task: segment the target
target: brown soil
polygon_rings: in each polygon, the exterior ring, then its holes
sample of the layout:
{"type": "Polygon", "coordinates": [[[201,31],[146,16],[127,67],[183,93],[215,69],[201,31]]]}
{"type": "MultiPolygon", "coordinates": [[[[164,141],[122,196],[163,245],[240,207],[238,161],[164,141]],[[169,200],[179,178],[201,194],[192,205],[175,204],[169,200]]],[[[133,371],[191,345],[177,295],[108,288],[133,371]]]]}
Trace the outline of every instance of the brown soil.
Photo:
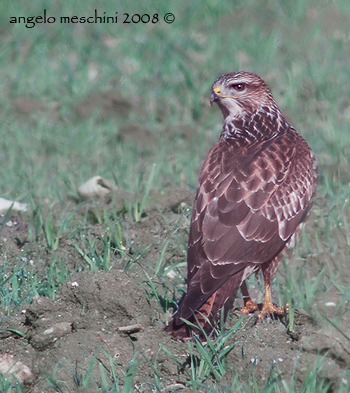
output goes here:
{"type": "Polygon", "coordinates": [[[105,92],[97,93],[93,93],[79,102],[74,106],[74,109],[78,118],[87,118],[91,117],[94,113],[98,113],[100,119],[108,117],[116,117],[127,116],[130,112],[132,108],[132,103],[129,101],[114,93],[114,92],[107,91],[105,92]]]}
{"type": "MultiPolygon", "coordinates": [[[[172,292],[176,301],[181,296],[175,288],[185,288],[185,267],[173,270],[171,275],[161,281],[155,273],[155,267],[166,245],[163,261],[185,262],[190,210],[194,193],[180,189],[169,189],[162,193],[153,193],[148,209],[138,223],[128,214],[121,215],[119,221],[123,236],[124,253],[111,253],[110,270],[86,271],[86,264],[73,245],[75,239],[62,237],[57,251],[48,250],[43,236],[31,243],[28,239],[29,217],[12,217],[1,232],[0,251],[10,267],[18,262],[24,252],[38,262],[33,262],[32,271],[35,275],[46,274],[48,265],[53,259],[53,254],[63,258],[72,270],[79,270],[61,285],[54,299],[36,296],[30,305],[23,305],[9,316],[0,310],[0,372],[14,375],[24,383],[25,392],[95,392],[103,383],[101,376],[105,375],[109,381],[118,379],[121,386],[129,380],[125,372],[136,364],[136,376],[132,382],[136,392],[151,392],[156,382],[161,385],[164,392],[191,391],[191,364],[200,363],[201,355],[193,342],[176,341],[163,331],[168,314],[164,311],[161,300],[157,301],[149,285],[149,277],[161,294],[172,292]],[[194,355],[190,357],[191,347],[194,355]]],[[[254,317],[244,317],[233,311],[226,325],[226,329],[235,328],[223,348],[233,345],[225,359],[226,372],[219,381],[222,391],[227,391],[235,378],[248,385],[255,379],[260,387],[275,378],[298,378],[301,385],[307,370],[313,369],[319,354],[326,356],[320,376],[328,378],[332,383],[329,391],[336,391],[340,383],[347,384],[343,373],[350,363],[349,313],[340,318],[337,327],[328,322],[336,313],[335,306],[343,301],[343,294],[334,288],[327,291],[327,300],[321,296],[316,300],[321,318],[313,318],[301,309],[296,314],[293,331],[288,331],[286,320],[270,320],[254,325],[254,317]]],[[[75,109],[79,117],[90,116],[97,102],[105,102],[103,114],[115,113],[128,114],[132,105],[112,94],[102,93],[83,100],[75,109]]],[[[147,128],[130,123],[120,130],[120,138],[136,138],[146,147],[153,144],[154,136],[147,128]]],[[[105,227],[98,223],[87,228],[77,229],[77,233],[95,239],[95,248],[104,252],[105,227]]],[[[40,103],[14,102],[24,114],[43,110],[40,103]]],[[[316,276],[327,256],[311,257],[310,268],[316,276]]],[[[214,375],[207,373],[203,381],[207,386],[214,385],[214,375]]],[[[191,139],[192,129],[182,127],[183,138],[191,139]]],[[[113,198],[107,209],[115,212],[113,198]]],[[[93,217],[96,205],[88,206],[93,217]]],[[[253,288],[252,293],[257,298],[257,290],[253,288]]],[[[203,392],[210,391],[201,386],[203,392]]]]}
{"type": "MultiPolygon", "coordinates": [[[[173,189],[170,196],[158,196],[159,202],[138,222],[126,215],[121,220],[125,241],[129,248],[127,256],[114,255],[114,267],[107,271],[84,271],[74,274],[62,285],[54,300],[37,296],[32,303],[9,317],[2,315],[0,335],[1,340],[0,361],[11,355],[23,369],[15,375],[24,381],[27,391],[33,392],[54,391],[95,391],[101,384],[101,367],[110,379],[114,371],[122,384],[126,377],[122,371],[137,360],[137,374],[133,382],[138,391],[151,391],[149,385],[159,378],[165,391],[185,390],[190,377],[189,344],[174,340],[163,331],[165,319],[161,307],[151,295],[147,282],[147,274],[159,288],[160,282],[154,274],[154,266],[166,240],[170,240],[171,246],[167,248],[165,259],[170,258],[173,262],[185,260],[184,241],[187,237],[188,223],[188,212],[193,193],[173,189]],[[89,368],[93,367],[88,390],[83,388],[89,368]],[[136,263],[132,255],[143,256],[136,263]],[[173,354],[173,358],[169,356],[167,350],[173,354]],[[110,360],[114,361],[113,371],[110,360]],[[54,376],[50,386],[50,376],[54,376]]],[[[254,325],[254,318],[245,317],[230,337],[226,345],[234,344],[225,361],[227,371],[220,381],[223,387],[228,386],[237,375],[242,382],[251,380],[253,374],[262,387],[272,375],[282,376],[286,379],[297,376],[301,384],[305,370],[313,366],[318,352],[326,355],[328,377],[338,383],[342,371],[350,361],[350,346],[341,331],[330,326],[324,327],[317,325],[306,313],[297,313],[293,331],[289,333],[284,323],[270,320],[254,325]]],[[[12,218],[2,233],[2,249],[6,245],[6,253],[8,257],[17,255],[27,232],[27,223],[19,218],[12,218]]],[[[78,259],[77,253],[73,254],[71,241],[61,239],[60,252],[65,252],[73,258],[78,259]]],[[[103,238],[104,230],[101,225],[95,225],[88,230],[97,238],[103,238]]],[[[233,311],[225,327],[229,329],[242,317],[233,311]]],[[[169,278],[179,285],[185,285],[181,276],[169,278]]],[[[209,375],[205,383],[210,384],[213,377],[209,375]]],[[[344,321],[340,323],[344,328],[350,321],[344,321]]],[[[339,294],[334,293],[335,302],[339,294]]]]}

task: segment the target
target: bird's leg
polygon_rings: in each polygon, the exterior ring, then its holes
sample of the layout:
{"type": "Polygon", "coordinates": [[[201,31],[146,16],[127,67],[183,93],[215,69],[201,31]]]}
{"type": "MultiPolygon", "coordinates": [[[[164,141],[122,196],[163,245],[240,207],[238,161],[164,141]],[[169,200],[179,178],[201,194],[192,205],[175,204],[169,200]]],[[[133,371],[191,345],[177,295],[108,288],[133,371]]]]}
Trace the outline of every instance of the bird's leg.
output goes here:
{"type": "Polygon", "coordinates": [[[244,280],[241,286],[241,291],[243,296],[244,306],[239,309],[239,311],[245,314],[253,313],[258,309],[258,305],[251,300],[247,287],[246,283],[244,280]]]}
{"type": "Polygon", "coordinates": [[[259,313],[257,317],[257,320],[261,320],[263,319],[270,314],[284,315],[285,313],[285,307],[281,307],[277,306],[272,302],[271,287],[271,271],[268,267],[267,269],[263,269],[263,274],[265,285],[265,290],[264,303],[262,309],[259,313]]]}

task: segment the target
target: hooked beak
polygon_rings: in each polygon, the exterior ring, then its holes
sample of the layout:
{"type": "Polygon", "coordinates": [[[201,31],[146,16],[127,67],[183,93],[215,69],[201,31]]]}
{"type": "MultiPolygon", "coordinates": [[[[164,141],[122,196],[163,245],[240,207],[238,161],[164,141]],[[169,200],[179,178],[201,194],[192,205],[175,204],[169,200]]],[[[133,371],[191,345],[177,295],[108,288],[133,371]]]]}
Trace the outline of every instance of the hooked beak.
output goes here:
{"type": "Polygon", "coordinates": [[[223,95],[221,93],[221,89],[219,86],[215,86],[212,91],[210,98],[210,104],[213,105],[213,103],[220,100],[220,99],[227,98],[232,98],[236,99],[239,97],[235,96],[231,96],[223,95]]]}
{"type": "Polygon", "coordinates": [[[220,97],[221,91],[221,90],[219,86],[217,86],[213,88],[210,98],[210,104],[213,105],[213,103],[219,100],[221,96],[220,97]]]}
{"type": "Polygon", "coordinates": [[[210,98],[210,105],[212,106],[214,102],[216,102],[219,98],[219,97],[216,93],[212,92],[210,98]]]}

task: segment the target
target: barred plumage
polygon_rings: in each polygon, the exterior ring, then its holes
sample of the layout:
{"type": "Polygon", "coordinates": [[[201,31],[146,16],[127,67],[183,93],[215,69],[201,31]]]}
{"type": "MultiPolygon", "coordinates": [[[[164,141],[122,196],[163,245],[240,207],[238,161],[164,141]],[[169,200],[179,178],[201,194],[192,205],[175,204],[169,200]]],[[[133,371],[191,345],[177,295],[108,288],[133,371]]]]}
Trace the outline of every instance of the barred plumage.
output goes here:
{"type": "Polygon", "coordinates": [[[261,319],[270,313],[283,313],[285,308],[275,306],[271,299],[270,282],[286,247],[293,243],[312,206],[316,189],[317,177],[316,161],[308,144],[288,122],[276,104],[270,91],[262,79],[253,73],[239,72],[220,76],[212,86],[211,103],[217,102],[224,117],[224,126],[218,142],[209,152],[202,169],[193,208],[188,245],[188,287],[177,312],[166,329],[177,338],[189,338],[193,329],[185,323],[184,319],[201,326],[209,336],[223,307],[225,316],[232,306],[239,287],[246,299],[242,312],[253,312],[258,307],[250,300],[244,280],[252,273],[262,269],[265,281],[265,302],[257,318],[261,319]]]}

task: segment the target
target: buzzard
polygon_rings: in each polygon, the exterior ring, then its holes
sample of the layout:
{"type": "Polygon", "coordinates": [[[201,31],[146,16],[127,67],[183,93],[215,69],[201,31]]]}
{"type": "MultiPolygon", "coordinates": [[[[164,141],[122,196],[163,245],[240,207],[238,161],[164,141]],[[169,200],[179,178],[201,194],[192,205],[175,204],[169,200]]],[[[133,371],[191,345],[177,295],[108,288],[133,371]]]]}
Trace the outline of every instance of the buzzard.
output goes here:
{"type": "Polygon", "coordinates": [[[202,339],[211,334],[222,312],[225,320],[240,287],[244,298],[243,312],[248,313],[258,310],[258,306],[250,299],[245,280],[252,273],[262,271],[265,284],[264,304],[257,316],[259,321],[270,314],[284,314],[285,308],[274,305],[271,295],[271,281],[285,250],[293,245],[312,206],[317,184],[317,166],[315,157],[308,144],[303,138],[289,123],[280,110],[265,82],[257,75],[247,72],[236,72],[220,76],[213,84],[210,103],[217,103],[224,117],[224,125],[217,144],[210,150],[205,160],[200,177],[193,207],[188,244],[187,262],[188,266],[187,291],[180,302],[178,310],[165,330],[180,339],[190,338],[192,333],[199,334],[202,339]]]}

